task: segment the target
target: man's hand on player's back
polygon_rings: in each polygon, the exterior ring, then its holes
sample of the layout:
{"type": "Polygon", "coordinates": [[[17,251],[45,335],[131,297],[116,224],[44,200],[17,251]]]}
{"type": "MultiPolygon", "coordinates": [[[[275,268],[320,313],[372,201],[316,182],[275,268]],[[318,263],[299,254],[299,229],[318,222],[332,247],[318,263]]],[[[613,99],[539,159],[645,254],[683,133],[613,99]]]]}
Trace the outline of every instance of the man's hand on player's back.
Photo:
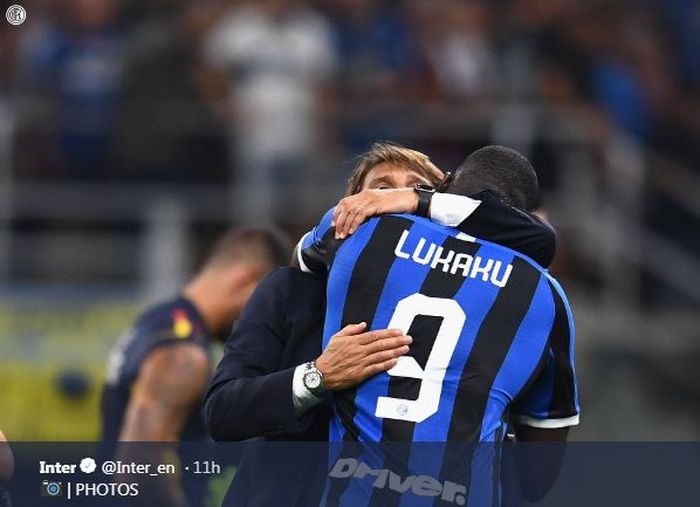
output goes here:
{"type": "Polygon", "coordinates": [[[346,326],[333,336],[325,350],[316,361],[316,365],[323,374],[326,390],[339,390],[351,387],[377,374],[390,369],[396,365],[399,357],[408,353],[412,338],[399,329],[389,329],[363,332],[367,326],[365,322],[346,326]]]}

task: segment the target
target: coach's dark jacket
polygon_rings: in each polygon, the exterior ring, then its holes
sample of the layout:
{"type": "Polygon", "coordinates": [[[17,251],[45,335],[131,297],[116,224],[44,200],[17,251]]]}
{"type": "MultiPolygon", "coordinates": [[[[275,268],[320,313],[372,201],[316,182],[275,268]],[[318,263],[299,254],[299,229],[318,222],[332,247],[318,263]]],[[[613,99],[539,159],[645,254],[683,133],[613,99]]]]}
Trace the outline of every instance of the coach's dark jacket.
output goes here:
{"type": "MultiPolygon", "coordinates": [[[[320,355],[325,307],[325,280],[290,268],[280,268],[269,275],[261,282],[236,324],[225,346],[225,353],[211,382],[204,404],[204,418],[214,440],[228,441],[264,437],[264,441],[327,441],[330,409],[327,403],[316,407],[300,418],[295,416],[292,398],[292,377],[296,366],[315,359],[320,355]]],[[[324,445],[317,444],[268,444],[262,443],[247,444],[236,476],[227,495],[225,505],[305,505],[310,502],[311,486],[325,461],[324,445]]]]}
{"type": "Polygon", "coordinates": [[[210,384],[204,403],[204,417],[214,440],[236,441],[262,436],[274,440],[327,440],[329,411],[328,404],[314,410],[299,420],[294,413],[292,397],[292,377],[296,366],[315,359],[320,355],[325,307],[325,280],[289,267],[276,269],[262,281],[242,313],[225,345],[225,353],[210,384]]]}

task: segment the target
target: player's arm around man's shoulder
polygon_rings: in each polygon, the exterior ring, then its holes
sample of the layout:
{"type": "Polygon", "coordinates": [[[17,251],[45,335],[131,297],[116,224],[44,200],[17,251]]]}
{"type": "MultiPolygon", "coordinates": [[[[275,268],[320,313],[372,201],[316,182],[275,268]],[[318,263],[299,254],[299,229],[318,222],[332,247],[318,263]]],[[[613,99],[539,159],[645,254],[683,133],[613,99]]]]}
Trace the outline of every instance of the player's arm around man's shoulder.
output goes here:
{"type": "MultiPolygon", "coordinates": [[[[334,239],[342,240],[355,232],[363,222],[374,216],[390,213],[407,213],[427,218],[440,225],[455,228],[461,232],[497,243],[527,255],[546,268],[551,264],[556,248],[556,233],[551,225],[537,216],[507,205],[491,192],[486,191],[470,196],[431,191],[420,185],[415,188],[383,189],[366,189],[354,195],[344,197],[332,211],[332,217],[327,222],[329,227],[334,227],[334,239]]],[[[320,238],[318,234],[304,243],[307,248],[320,238]]],[[[330,238],[327,232],[324,240],[327,244],[330,238]]]]}

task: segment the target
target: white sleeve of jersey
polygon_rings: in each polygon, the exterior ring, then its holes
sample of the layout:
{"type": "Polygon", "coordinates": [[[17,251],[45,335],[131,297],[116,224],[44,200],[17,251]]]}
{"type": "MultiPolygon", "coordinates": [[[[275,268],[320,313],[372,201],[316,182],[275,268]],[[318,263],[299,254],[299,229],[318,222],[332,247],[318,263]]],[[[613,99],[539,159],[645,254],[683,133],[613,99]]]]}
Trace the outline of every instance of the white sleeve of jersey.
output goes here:
{"type": "Polygon", "coordinates": [[[469,217],[478,208],[482,201],[465,196],[443,193],[435,193],[432,197],[430,207],[430,219],[441,225],[452,227],[456,227],[469,217]]]}

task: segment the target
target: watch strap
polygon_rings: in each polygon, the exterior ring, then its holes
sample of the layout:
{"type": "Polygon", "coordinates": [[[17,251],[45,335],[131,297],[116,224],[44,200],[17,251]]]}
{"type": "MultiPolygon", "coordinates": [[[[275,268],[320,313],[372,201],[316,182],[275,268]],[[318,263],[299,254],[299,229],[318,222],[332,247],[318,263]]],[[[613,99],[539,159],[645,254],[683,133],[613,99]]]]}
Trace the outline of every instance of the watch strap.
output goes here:
{"type": "Polygon", "coordinates": [[[415,185],[414,190],[418,196],[418,203],[415,214],[420,217],[429,218],[430,208],[431,203],[433,195],[436,191],[434,189],[420,185],[415,185]]]}

